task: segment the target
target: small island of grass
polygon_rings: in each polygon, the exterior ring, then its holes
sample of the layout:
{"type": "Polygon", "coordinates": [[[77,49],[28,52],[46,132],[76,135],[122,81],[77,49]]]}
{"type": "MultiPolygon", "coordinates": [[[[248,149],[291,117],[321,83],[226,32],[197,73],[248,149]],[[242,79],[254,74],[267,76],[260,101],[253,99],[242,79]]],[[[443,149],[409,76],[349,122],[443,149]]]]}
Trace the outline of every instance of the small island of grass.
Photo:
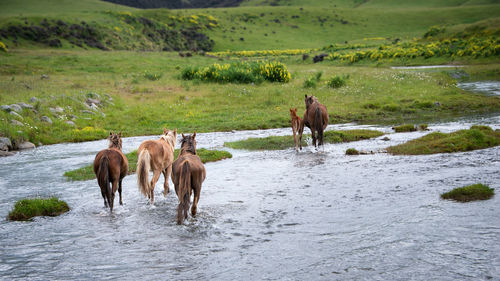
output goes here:
{"type": "Polygon", "coordinates": [[[491,198],[494,194],[494,189],[480,183],[476,184],[458,188],[456,188],[448,192],[441,194],[441,199],[449,199],[461,202],[467,202],[477,200],[486,200],[491,198]]]}
{"type": "MultiPolygon", "coordinates": [[[[229,152],[221,150],[210,150],[202,148],[197,149],[197,153],[203,163],[213,162],[229,158],[232,158],[232,156],[229,152]]],[[[64,176],[73,181],[88,180],[94,179],[95,177],[92,164],[90,164],[81,168],[65,172],[64,176]]],[[[137,150],[124,155],[128,158],[129,166],[128,174],[132,174],[136,172],[137,162],[137,150]]],[[[179,153],[179,149],[175,149],[175,155],[177,159],[179,153]]]]}
{"type": "Polygon", "coordinates": [[[399,145],[388,147],[387,152],[394,155],[419,155],[441,153],[446,153],[461,152],[487,148],[500,145],[500,131],[495,131],[487,126],[480,126],[476,125],[467,130],[462,130],[450,133],[435,132],[399,145]]]}
{"type": "Polygon", "coordinates": [[[62,214],[70,210],[70,209],[67,203],[58,199],[58,198],[53,197],[51,198],[41,198],[23,199],[18,201],[14,206],[13,210],[9,213],[8,217],[10,220],[23,221],[29,220],[36,216],[57,216],[62,214]]]}
{"type": "MultiPolygon", "coordinates": [[[[232,142],[226,142],[224,145],[228,147],[236,149],[259,150],[281,150],[294,147],[293,136],[290,135],[286,136],[271,136],[263,138],[251,138],[244,140],[232,142]]],[[[328,131],[324,133],[324,143],[332,143],[349,142],[373,138],[383,135],[382,132],[371,130],[349,130],[345,131],[328,131]]],[[[311,136],[303,134],[302,146],[307,146],[304,139],[311,136]]]]}

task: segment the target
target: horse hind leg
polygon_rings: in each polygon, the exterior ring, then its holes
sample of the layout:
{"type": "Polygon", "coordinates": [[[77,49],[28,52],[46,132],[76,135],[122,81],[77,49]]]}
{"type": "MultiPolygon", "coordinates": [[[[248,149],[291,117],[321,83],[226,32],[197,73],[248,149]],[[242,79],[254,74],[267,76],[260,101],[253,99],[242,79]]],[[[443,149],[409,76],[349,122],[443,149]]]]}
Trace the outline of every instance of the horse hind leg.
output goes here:
{"type": "Polygon", "coordinates": [[[120,179],[118,188],[119,196],[119,201],[120,205],[123,205],[122,198],[122,179],[120,179]]]}
{"type": "Polygon", "coordinates": [[[195,217],[197,212],[197,207],[200,196],[200,193],[201,189],[202,188],[198,187],[194,189],[194,195],[193,204],[191,208],[191,213],[193,217],[195,217]]]}
{"type": "Polygon", "coordinates": [[[167,195],[170,191],[168,181],[170,177],[172,170],[172,165],[169,166],[169,167],[164,170],[163,169],[164,181],[164,190],[163,192],[165,198],[167,195]]]}
{"type": "Polygon", "coordinates": [[[153,177],[151,183],[151,187],[150,194],[151,204],[154,204],[154,189],[157,182],[161,173],[161,170],[155,169],[153,172],[153,177]]]}
{"type": "Polygon", "coordinates": [[[112,213],[113,209],[114,203],[115,192],[117,191],[118,187],[118,180],[114,180],[112,184],[112,188],[111,193],[109,196],[110,202],[110,210],[112,213]]]}
{"type": "Polygon", "coordinates": [[[101,193],[104,201],[104,205],[106,209],[108,206],[106,191],[105,189],[101,188],[101,193]]]}

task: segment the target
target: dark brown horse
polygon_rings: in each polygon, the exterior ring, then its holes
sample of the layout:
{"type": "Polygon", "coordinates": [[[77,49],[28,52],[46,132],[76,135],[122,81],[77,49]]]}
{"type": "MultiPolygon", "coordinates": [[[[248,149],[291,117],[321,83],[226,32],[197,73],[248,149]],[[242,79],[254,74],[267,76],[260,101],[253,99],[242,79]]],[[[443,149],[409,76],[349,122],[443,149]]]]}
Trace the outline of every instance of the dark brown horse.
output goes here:
{"type": "MultiPolygon", "coordinates": [[[[318,138],[318,146],[323,144],[323,133],[328,124],[329,118],[326,107],[324,105],[320,104],[316,97],[310,96],[305,95],[305,100],[306,112],[304,113],[303,122],[304,125],[310,128],[314,146],[317,147],[316,140],[318,138]]],[[[302,132],[300,132],[299,137],[300,149],[302,149],[302,142],[301,144],[302,136],[302,132]]]]}
{"type": "Polygon", "coordinates": [[[182,133],[181,149],[179,157],[172,165],[172,178],[179,201],[177,219],[177,223],[180,224],[187,218],[190,205],[191,195],[194,191],[194,198],[193,205],[191,209],[191,213],[193,217],[196,215],[198,202],[200,197],[202,183],[206,176],[206,172],[204,166],[196,152],[196,131],[190,136],[184,136],[182,133]]]}
{"type": "Polygon", "coordinates": [[[111,212],[113,211],[114,197],[117,190],[118,190],[120,199],[119,203],[122,205],[122,179],[127,175],[128,167],[128,160],[121,150],[122,148],[121,131],[118,135],[110,132],[110,134],[108,138],[110,142],[108,149],[101,150],[95,157],[93,169],[100,187],[105,207],[109,207],[111,212]],[[110,183],[112,183],[112,187],[110,187],[110,183]]]}

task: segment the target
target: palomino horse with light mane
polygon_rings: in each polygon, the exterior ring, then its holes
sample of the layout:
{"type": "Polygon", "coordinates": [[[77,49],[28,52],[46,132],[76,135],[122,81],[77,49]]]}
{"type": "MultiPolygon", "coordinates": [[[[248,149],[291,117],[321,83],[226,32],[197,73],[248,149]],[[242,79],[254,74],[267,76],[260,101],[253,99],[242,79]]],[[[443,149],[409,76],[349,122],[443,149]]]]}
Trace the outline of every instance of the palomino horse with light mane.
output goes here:
{"type": "MultiPolygon", "coordinates": [[[[316,143],[316,139],[318,139],[318,146],[323,144],[323,133],[328,124],[329,118],[325,105],[320,104],[316,97],[310,96],[305,95],[306,112],[304,113],[303,122],[304,125],[310,128],[314,146],[317,147],[316,143]]],[[[302,132],[300,132],[299,137],[300,149],[302,149],[302,142],[301,144],[302,136],[302,132]]]]}
{"type": "Polygon", "coordinates": [[[143,195],[151,200],[151,204],[154,204],[154,188],[162,172],[164,176],[164,189],[163,193],[165,197],[169,191],[169,186],[168,182],[172,169],[172,164],[174,160],[174,151],[177,134],[177,130],[171,131],[164,128],[164,133],[159,140],[147,140],[141,143],[137,152],[138,156],[137,167],[137,178],[139,190],[143,195]],[[151,182],[149,182],[149,171],[153,169],[153,176],[151,182]]]}
{"type": "Polygon", "coordinates": [[[199,201],[202,184],[206,176],[206,172],[203,164],[198,155],[196,155],[196,132],[194,132],[192,136],[187,135],[187,136],[182,135],[181,148],[180,154],[177,160],[173,164],[172,180],[175,186],[175,190],[179,200],[177,220],[177,223],[180,224],[187,218],[190,205],[191,195],[194,191],[194,199],[191,211],[193,218],[196,214],[198,201],[199,201]]]}
{"type": "Polygon", "coordinates": [[[119,203],[122,205],[122,179],[127,175],[128,169],[128,160],[121,150],[122,148],[121,131],[118,135],[110,132],[110,134],[108,138],[110,142],[108,149],[101,150],[96,156],[94,162],[93,169],[100,187],[105,207],[109,207],[111,212],[113,211],[114,199],[116,191],[118,190],[120,199],[119,203]],[[110,183],[112,183],[112,187],[110,187],[110,183]]]}
{"type": "Polygon", "coordinates": [[[302,119],[298,116],[297,115],[297,108],[293,108],[295,109],[290,108],[291,124],[294,139],[295,149],[297,151],[298,151],[297,134],[301,135],[303,131],[304,125],[302,119]]]}

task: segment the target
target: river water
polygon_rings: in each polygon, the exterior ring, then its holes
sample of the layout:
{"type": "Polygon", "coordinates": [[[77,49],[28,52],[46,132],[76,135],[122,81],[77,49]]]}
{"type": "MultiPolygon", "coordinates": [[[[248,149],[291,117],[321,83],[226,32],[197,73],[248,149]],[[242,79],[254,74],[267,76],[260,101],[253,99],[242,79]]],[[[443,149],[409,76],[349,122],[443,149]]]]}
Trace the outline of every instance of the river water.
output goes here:
{"type": "MultiPolygon", "coordinates": [[[[0,159],[0,214],[5,217],[19,198],[38,196],[56,196],[69,203],[71,211],[59,217],[37,217],[31,222],[12,222],[0,219],[0,280],[90,279],[155,280],[189,279],[244,280],[278,279],[293,280],[499,280],[500,273],[500,199],[498,195],[489,200],[467,203],[458,203],[439,199],[439,195],[456,187],[482,182],[497,190],[500,186],[500,147],[461,153],[420,156],[393,156],[383,153],[355,156],[344,155],[347,148],[377,151],[421,136],[429,132],[395,133],[387,126],[331,125],[328,129],[343,129],[366,128],[383,131],[390,140],[375,139],[345,144],[328,144],[318,151],[308,147],[298,154],[293,150],[251,152],[224,148],[223,142],[254,137],[291,134],[291,128],[281,129],[197,134],[198,147],[229,150],[234,158],[206,164],[207,178],[203,185],[197,217],[188,219],[183,225],[176,225],[177,200],[173,187],[166,199],[162,196],[163,178],[157,184],[155,205],[151,206],[138,191],[135,175],[126,176],[123,183],[123,207],[116,203],[113,215],[105,209],[96,180],[73,182],[65,180],[62,173],[91,163],[96,153],[107,146],[106,141],[44,146],[0,159]]],[[[428,125],[430,130],[448,132],[469,127],[473,124],[485,124],[500,130],[500,116],[428,125]]],[[[137,148],[140,142],[151,137],[124,138],[124,151],[129,152],[137,148]]]]}

